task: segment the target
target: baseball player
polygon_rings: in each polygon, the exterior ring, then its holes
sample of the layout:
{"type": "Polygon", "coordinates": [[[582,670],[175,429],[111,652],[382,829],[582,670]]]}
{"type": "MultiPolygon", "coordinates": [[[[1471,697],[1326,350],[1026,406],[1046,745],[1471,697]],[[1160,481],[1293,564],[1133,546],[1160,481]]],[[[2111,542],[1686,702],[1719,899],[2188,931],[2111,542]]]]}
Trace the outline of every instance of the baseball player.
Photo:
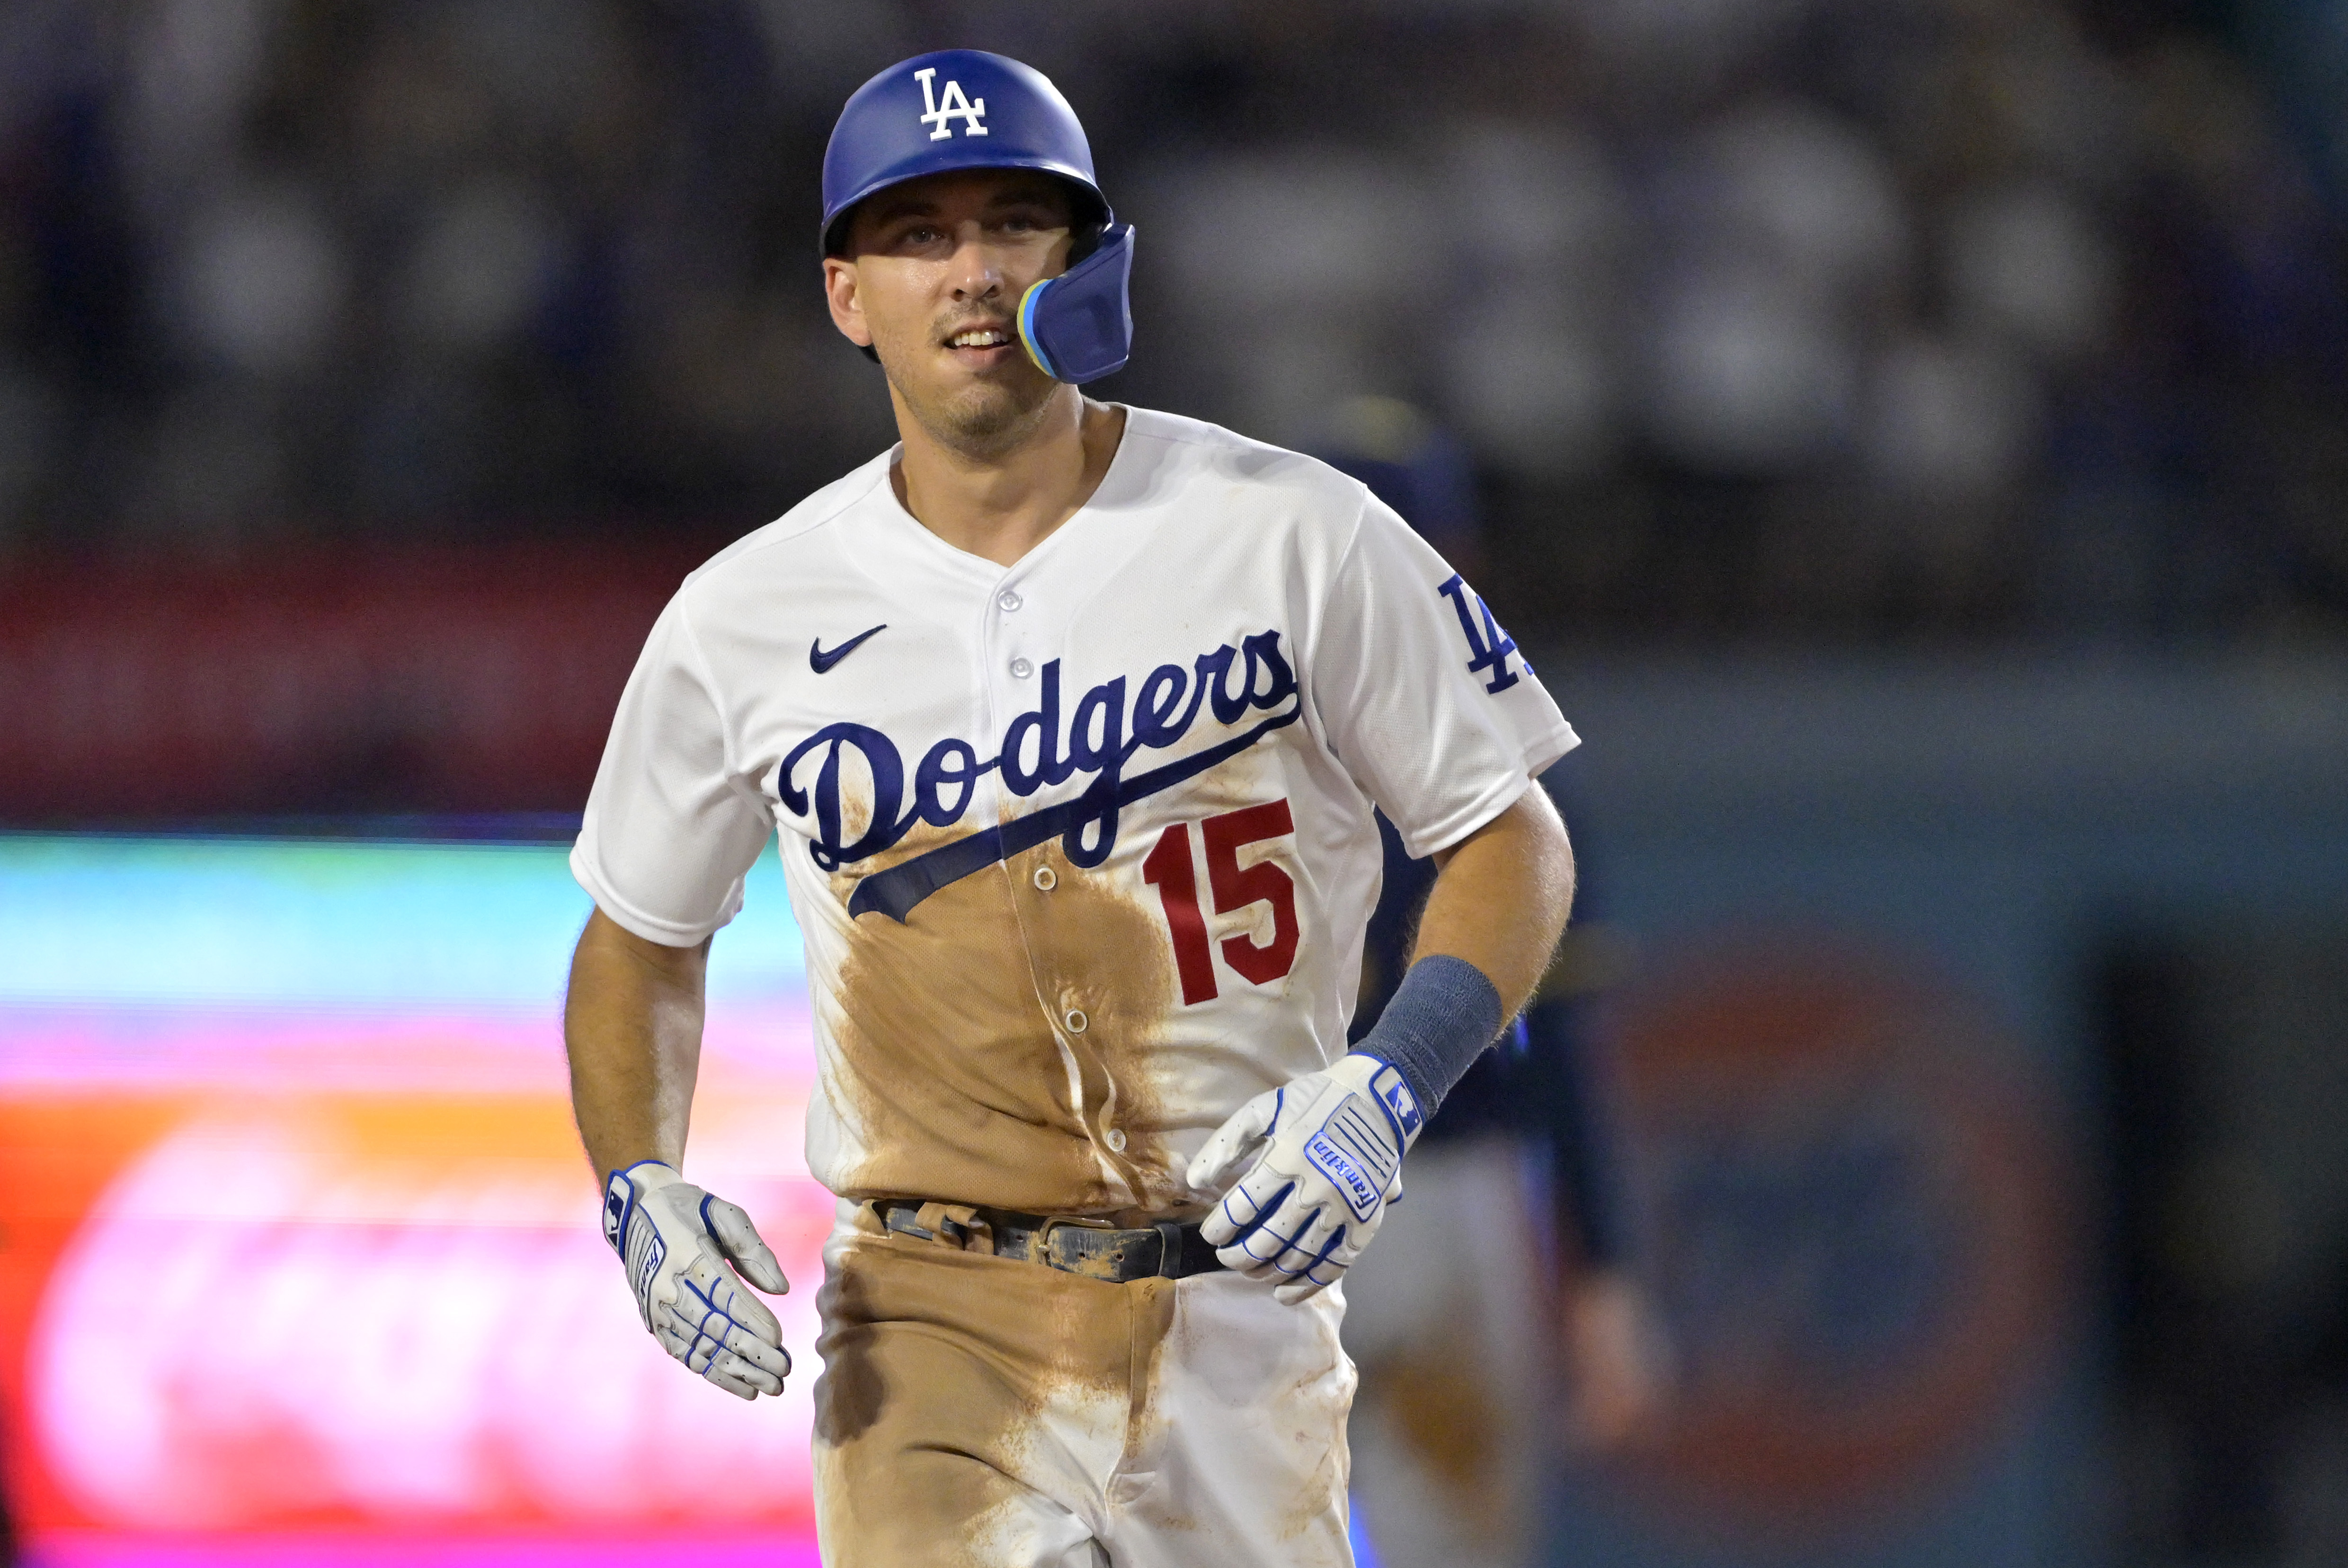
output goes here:
{"type": "Polygon", "coordinates": [[[1373,1240],[1424,1119],[1530,993],[1563,927],[1572,876],[1565,831],[1535,779],[1576,737],[1472,588],[1360,484],[1319,463],[1192,420],[1086,400],[1076,387],[1125,364],[1134,232],[1109,208],[1076,116],[1047,79],[1011,59],[953,50],[895,65],[848,100],[824,159],[823,276],[832,320],[884,373],[901,442],[694,572],[658,620],[623,697],[572,864],[597,906],[575,953],[566,1019],[577,1120],[606,1188],[604,1223],[649,1330],[689,1368],[744,1399],[779,1391],[792,1358],[759,1296],[786,1283],[747,1214],[683,1175],[707,946],[774,834],[806,949],[820,1072],[806,1133],[809,1168],[840,1200],[825,1258],[815,1443],[818,1525],[829,1564],[1341,1564],[1348,1562],[1344,1425],[1354,1374],[1338,1342],[1344,1272],[1373,1240]],[[1382,859],[1374,808],[1437,866],[1411,965],[1373,1031],[1348,1050],[1347,1019],[1382,859]]]}

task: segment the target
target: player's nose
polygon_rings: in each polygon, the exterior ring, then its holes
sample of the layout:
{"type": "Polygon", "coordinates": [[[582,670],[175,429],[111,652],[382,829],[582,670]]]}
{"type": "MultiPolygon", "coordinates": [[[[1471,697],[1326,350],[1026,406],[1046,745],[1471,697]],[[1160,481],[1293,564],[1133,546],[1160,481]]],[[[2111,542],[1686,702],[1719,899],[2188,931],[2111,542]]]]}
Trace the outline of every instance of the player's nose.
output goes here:
{"type": "Polygon", "coordinates": [[[948,281],[956,300],[985,299],[1001,293],[1006,286],[1000,250],[988,242],[983,231],[973,225],[961,235],[948,269],[948,281]]]}

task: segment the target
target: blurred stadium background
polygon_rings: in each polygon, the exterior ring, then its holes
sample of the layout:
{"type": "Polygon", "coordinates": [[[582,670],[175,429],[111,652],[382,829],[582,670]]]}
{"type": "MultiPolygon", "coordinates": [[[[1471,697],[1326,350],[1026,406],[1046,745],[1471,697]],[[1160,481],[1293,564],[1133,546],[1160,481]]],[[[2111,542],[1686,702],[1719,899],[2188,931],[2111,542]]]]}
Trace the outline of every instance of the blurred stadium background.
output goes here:
{"type": "MultiPolygon", "coordinates": [[[[1681,1403],[1661,1444],[1610,1461],[1556,1460],[1551,1562],[1580,1565],[2328,1564],[2348,1552],[2348,8],[2334,0],[1424,0],[824,5],[766,0],[12,0],[0,6],[0,1444],[18,1547],[45,1563],[616,1561],[687,1529],[700,1561],[792,1561],[806,1541],[804,1456],[759,1427],[732,1512],[707,1503],[701,1393],[652,1358],[582,1215],[592,1192],[569,1142],[553,1007],[582,901],[560,858],[640,635],[683,571],[892,438],[877,374],[832,333],[813,286],[817,165],[839,102],[890,60],[947,44],[1000,48],[1045,69],[1085,115],[1107,187],[1140,231],[1134,366],[1097,390],[1286,443],[1465,466],[1475,499],[1443,532],[1587,740],[1555,775],[1590,845],[1612,985],[1600,1001],[1638,1260],[1679,1352],[1681,1403]],[[492,1348],[443,1304],[447,1279],[478,1280],[506,1324],[492,1348]]],[[[822,1210],[798,1162],[806,1007],[787,910],[759,898],[725,938],[711,1065],[736,1109],[700,1132],[806,1284],[822,1210]]]]}

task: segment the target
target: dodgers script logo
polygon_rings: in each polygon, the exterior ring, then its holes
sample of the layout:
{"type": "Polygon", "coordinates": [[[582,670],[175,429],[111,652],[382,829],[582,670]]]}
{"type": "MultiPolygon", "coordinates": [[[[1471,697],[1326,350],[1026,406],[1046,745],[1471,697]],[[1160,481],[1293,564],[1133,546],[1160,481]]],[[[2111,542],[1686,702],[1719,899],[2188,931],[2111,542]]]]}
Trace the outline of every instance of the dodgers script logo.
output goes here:
{"type": "Polygon", "coordinates": [[[1104,863],[1115,846],[1121,808],[1195,777],[1303,715],[1298,679],[1280,649],[1280,632],[1268,630],[1200,654],[1189,669],[1172,663],[1157,666],[1130,693],[1124,675],[1092,687],[1076,700],[1064,725],[1059,661],[1043,665],[1040,704],[1010,722],[994,756],[982,760],[972,743],[952,736],[932,745],[912,770],[910,796],[903,755],[888,735],[870,726],[845,722],[824,725],[788,753],[777,774],[780,805],[816,825],[808,853],[818,866],[829,873],[890,849],[919,823],[946,828],[963,818],[985,774],[998,772],[1008,793],[1022,799],[1082,774],[1090,780],[1077,797],[973,833],[860,880],[848,903],[850,918],[875,909],[901,923],[933,891],[1056,836],[1072,865],[1087,869],[1104,863]],[[1253,711],[1269,714],[1236,734],[1146,772],[1128,776],[1125,767],[1138,751],[1171,749],[1188,735],[1203,708],[1226,730],[1238,725],[1253,711]],[[870,820],[856,839],[843,840],[842,763],[853,751],[872,782],[870,820]]]}
{"type": "Polygon", "coordinates": [[[990,134],[981,119],[985,112],[985,99],[970,100],[957,80],[948,80],[942,103],[933,94],[932,80],[936,74],[935,67],[916,71],[915,77],[922,85],[925,113],[917,118],[933,127],[930,140],[945,139],[953,134],[950,121],[959,117],[963,122],[963,135],[982,138],[990,134]]]}

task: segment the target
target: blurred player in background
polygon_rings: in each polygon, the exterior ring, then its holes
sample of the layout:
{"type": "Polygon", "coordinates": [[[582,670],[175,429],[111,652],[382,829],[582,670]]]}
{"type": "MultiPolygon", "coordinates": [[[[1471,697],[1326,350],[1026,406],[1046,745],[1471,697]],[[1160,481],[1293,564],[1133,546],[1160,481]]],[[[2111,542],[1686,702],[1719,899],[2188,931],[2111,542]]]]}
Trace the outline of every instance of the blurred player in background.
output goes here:
{"type": "MultiPolygon", "coordinates": [[[[1591,925],[1587,843],[1581,845],[1577,923],[1534,1000],[1499,1046],[1467,1071],[1424,1133],[1407,1169],[1407,1200],[1390,1211],[1378,1247],[1351,1271],[1344,1338],[1362,1378],[1350,1428],[1356,1501],[1383,1568],[1512,1568],[1540,1557],[1541,1495],[1557,1435],[1585,1452],[1620,1449],[1653,1433],[1663,1411],[1665,1346],[1629,1271],[1598,1071],[1591,1057],[1582,1002],[1611,968],[1603,927],[1591,925]]],[[[1399,400],[1362,396],[1339,405],[1314,446],[1316,455],[1365,484],[1465,574],[1485,566],[1466,448],[1399,400]]],[[[1404,971],[1436,868],[1410,856],[1383,815],[1384,883],[1365,942],[1361,995],[1350,1030],[1356,1040],[1373,1030],[1404,971]]]]}

